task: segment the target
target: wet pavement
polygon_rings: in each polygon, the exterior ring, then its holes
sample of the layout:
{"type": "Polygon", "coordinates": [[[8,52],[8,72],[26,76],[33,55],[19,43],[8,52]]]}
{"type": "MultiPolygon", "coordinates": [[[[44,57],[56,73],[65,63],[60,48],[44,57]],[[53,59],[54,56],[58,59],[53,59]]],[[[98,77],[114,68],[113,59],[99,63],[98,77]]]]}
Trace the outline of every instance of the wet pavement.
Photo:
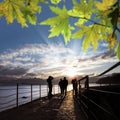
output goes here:
{"type": "Polygon", "coordinates": [[[72,94],[72,92],[68,92],[66,96],[64,97],[59,96],[61,95],[54,95],[50,100],[46,97],[39,100],[34,101],[34,102],[23,105],[18,108],[16,108],[1,112],[0,115],[0,120],[85,120],[84,116],[82,112],[72,94]]]}
{"type": "Polygon", "coordinates": [[[75,98],[72,94],[72,92],[67,93],[69,94],[64,98],[64,100],[61,105],[59,109],[59,112],[57,113],[56,120],[85,120],[83,113],[80,108],[80,107],[77,102],[75,98]]]}

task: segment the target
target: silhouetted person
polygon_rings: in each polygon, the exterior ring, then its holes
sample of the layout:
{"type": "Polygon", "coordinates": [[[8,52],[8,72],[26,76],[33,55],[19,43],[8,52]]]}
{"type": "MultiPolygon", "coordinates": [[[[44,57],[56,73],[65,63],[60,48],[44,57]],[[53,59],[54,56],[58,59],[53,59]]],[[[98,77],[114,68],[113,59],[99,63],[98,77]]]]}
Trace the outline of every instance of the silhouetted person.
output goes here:
{"type": "Polygon", "coordinates": [[[85,88],[89,89],[89,78],[90,77],[86,76],[85,87],[85,88]]]}
{"type": "Polygon", "coordinates": [[[61,79],[60,78],[59,85],[61,93],[61,96],[64,92],[64,86],[63,88],[64,84],[63,86],[63,80],[61,79]]]}
{"type": "Polygon", "coordinates": [[[68,79],[67,81],[66,77],[64,77],[63,82],[63,89],[65,96],[67,93],[68,79]]]}
{"type": "Polygon", "coordinates": [[[55,79],[51,76],[49,76],[47,80],[49,90],[48,93],[48,98],[51,98],[52,96],[52,80],[55,79]]]}
{"type": "Polygon", "coordinates": [[[75,80],[74,78],[71,82],[73,86],[73,95],[77,96],[78,89],[77,86],[78,86],[76,78],[75,80]]]}

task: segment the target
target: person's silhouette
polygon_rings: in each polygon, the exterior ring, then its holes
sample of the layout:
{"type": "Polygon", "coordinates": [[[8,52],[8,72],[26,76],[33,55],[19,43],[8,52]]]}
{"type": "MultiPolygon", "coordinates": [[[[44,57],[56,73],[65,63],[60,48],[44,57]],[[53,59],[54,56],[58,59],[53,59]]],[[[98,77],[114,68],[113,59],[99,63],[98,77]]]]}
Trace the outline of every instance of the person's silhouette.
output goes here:
{"type": "Polygon", "coordinates": [[[64,91],[63,84],[63,80],[61,79],[60,78],[59,85],[61,93],[61,95],[62,95],[64,91]]]}
{"type": "Polygon", "coordinates": [[[51,98],[52,96],[52,80],[55,79],[51,76],[49,76],[47,80],[49,90],[48,93],[48,98],[51,98]]]}
{"type": "Polygon", "coordinates": [[[75,80],[74,78],[71,82],[73,86],[73,95],[77,96],[77,89],[78,91],[77,86],[78,86],[76,78],[75,80]]]}
{"type": "Polygon", "coordinates": [[[68,79],[67,81],[66,77],[64,77],[63,82],[63,89],[65,96],[67,93],[68,79]]]}

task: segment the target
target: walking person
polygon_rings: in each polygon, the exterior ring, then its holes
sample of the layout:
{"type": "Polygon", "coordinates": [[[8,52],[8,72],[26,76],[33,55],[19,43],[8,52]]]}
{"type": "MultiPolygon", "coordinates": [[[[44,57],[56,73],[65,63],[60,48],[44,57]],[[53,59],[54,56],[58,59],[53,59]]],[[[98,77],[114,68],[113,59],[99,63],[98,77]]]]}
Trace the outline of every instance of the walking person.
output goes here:
{"type": "Polygon", "coordinates": [[[47,80],[49,92],[48,90],[48,98],[51,98],[53,96],[52,93],[52,80],[55,79],[51,76],[49,76],[47,80]]]}

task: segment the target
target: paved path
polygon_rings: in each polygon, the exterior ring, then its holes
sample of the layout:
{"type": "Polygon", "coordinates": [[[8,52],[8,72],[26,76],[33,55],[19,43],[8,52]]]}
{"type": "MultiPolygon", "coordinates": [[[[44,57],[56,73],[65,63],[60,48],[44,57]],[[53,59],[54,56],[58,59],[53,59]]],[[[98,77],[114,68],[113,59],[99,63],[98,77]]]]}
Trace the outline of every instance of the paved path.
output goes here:
{"type": "Polygon", "coordinates": [[[72,94],[72,92],[69,92],[67,96],[66,96],[59,109],[59,112],[57,114],[56,120],[85,120],[84,116],[81,110],[80,111],[80,106],[79,108],[78,104],[72,94]]]}
{"type": "Polygon", "coordinates": [[[63,100],[60,95],[56,95],[50,100],[49,100],[46,98],[45,98],[41,100],[37,100],[33,102],[19,107],[20,108],[16,108],[9,110],[5,111],[0,113],[0,120],[86,120],[83,117],[82,113],[79,108],[75,101],[74,100],[72,94],[72,92],[68,92],[68,94],[63,100]]]}

